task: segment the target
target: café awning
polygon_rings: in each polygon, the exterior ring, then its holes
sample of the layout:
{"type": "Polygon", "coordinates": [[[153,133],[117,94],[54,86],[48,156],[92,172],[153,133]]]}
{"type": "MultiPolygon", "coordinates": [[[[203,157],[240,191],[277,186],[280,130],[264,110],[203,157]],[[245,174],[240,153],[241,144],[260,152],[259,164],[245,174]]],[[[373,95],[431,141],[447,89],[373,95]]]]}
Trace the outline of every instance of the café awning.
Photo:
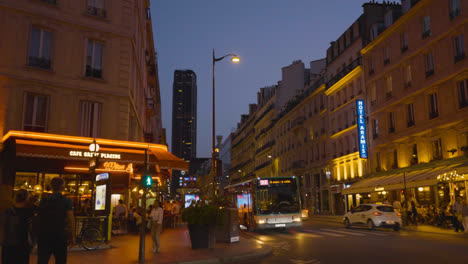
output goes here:
{"type": "Polygon", "coordinates": [[[406,172],[402,172],[374,178],[364,179],[355,183],[351,186],[342,190],[342,194],[352,194],[365,193],[379,191],[384,191],[404,189],[406,180],[406,188],[412,188],[435,185],[438,182],[437,177],[441,174],[453,171],[454,168],[461,165],[461,163],[458,163],[449,165],[423,169],[406,172]]]}
{"type": "Polygon", "coordinates": [[[101,165],[109,167],[114,170],[120,170],[124,171],[129,170],[128,164],[137,165],[143,165],[145,162],[145,152],[147,149],[149,166],[157,166],[161,169],[188,170],[188,163],[167,151],[167,146],[158,144],[139,142],[123,141],[95,138],[70,136],[42,133],[18,131],[9,131],[2,139],[5,154],[4,159],[13,161],[18,158],[21,159],[36,159],[47,160],[47,162],[42,162],[39,164],[51,164],[51,166],[60,165],[67,166],[73,170],[87,170],[87,163],[93,155],[98,155],[101,165]],[[95,141],[99,146],[99,150],[97,154],[90,151],[89,146],[95,141]]]}

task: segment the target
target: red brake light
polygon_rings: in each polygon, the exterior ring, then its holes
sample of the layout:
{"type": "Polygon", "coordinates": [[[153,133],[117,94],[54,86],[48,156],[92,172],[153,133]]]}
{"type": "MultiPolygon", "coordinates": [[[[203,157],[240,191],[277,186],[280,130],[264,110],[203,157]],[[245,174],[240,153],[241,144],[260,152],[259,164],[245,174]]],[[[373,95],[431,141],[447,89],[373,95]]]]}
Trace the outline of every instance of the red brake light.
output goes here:
{"type": "Polygon", "coordinates": [[[397,213],[397,216],[401,216],[401,213],[397,213]]]}
{"type": "Polygon", "coordinates": [[[372,213],[377,216],[382,215],[381,213],[376,212],[372,213]]]}

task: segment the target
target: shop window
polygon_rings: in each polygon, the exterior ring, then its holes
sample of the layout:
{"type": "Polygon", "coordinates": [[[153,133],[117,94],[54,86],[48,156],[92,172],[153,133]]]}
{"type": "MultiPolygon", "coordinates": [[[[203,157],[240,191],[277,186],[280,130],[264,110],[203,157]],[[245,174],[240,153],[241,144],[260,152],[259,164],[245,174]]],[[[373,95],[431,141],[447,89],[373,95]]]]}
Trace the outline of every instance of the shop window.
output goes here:
{"type": "Polygon", "coordinates": [[[443,158],[442,151],[441,139],[440,138],[431,142],[432,147],[433,159],[436,160],[441,160],[443,158]]]}
{"type": "Polygon", "coordinates": [[[420,204],[430,204],[432,203],[431,198],[431,194],[430,187],[426,186],[427,187],[418,187],[416,190],[417,199],[420,204]]]}
{"type": "Polygon", "coordinates": [[[100,126],[101,118],[102,107],[101,103],[86,101],[80,101],[80,135],[86,137],[99,137],[100,126]]]}
{"type": "Polygon", "coordinates": [[[86,63],[86,67],[85,76],[88,77],[102,79],[102,62],[103,48],[103,44],[92,40],[88,40],[87,49],[86,63]]]}
{"type": "Polygon", "coordinates": [[[23,119],[23,130],[27,131],[42,132],[47,132],[47,123],[49,107],[49,96],[31,93],[26,93],[25,98],[25,103],[23,119]]]}
{"type": "Polygon", "coordinates": [[[38,67],[44,69],[51,69],[51,59],[52,37],[52,32],[36,27],[32,27],[30,39],[29,53],[28,64],[29,66],[38,67]]]}

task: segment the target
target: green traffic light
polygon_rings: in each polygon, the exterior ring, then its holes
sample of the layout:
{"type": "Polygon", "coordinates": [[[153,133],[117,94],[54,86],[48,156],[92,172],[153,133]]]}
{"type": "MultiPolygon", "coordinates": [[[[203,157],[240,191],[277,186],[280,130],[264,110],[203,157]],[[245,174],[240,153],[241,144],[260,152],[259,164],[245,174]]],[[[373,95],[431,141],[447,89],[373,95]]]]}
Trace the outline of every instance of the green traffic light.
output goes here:
{"type": "Polygon", "coordinates": [[[143,180],[145,188],[146,187],[151,187],[153,182],[151,175],[145,175],[143,180]]]}

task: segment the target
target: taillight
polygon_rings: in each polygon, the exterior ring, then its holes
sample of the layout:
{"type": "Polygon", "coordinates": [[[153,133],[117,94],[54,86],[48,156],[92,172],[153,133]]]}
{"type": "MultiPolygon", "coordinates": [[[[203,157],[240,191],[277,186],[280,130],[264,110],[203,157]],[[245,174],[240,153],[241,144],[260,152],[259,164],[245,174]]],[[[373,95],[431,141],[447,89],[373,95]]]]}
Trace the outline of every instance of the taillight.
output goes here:
{"type": "Polygon", "coordinates": [[[401,216],[401,213],[397,213],[397,216],[401,216]]]}
{"type": "Polygon", "coordinates": [[[374,212],[373,214],[377,216],[383,215],[382,214],[378,212],[374,212]]]}

